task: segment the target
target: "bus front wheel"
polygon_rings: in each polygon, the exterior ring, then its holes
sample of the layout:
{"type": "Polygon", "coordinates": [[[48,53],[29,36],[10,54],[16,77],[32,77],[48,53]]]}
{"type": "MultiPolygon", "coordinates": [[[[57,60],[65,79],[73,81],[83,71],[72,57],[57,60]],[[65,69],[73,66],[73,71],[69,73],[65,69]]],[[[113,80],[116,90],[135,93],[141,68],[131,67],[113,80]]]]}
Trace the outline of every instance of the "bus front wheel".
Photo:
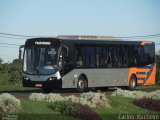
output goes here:
{"type": "Polygon", "coordinates": [[[77,83],[77,88],[78,92],[82,92],[86,91],[88,84],[87,86],[87,81],[84,76],[80,76],[77,83]]]}

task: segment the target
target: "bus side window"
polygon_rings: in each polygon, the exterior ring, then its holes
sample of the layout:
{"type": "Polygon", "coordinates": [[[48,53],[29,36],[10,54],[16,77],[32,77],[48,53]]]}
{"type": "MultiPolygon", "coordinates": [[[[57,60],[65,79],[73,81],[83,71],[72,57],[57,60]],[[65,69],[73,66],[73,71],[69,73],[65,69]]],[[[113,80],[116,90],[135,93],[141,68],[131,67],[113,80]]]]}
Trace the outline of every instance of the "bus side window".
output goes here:
{"type": "Polygon", "coordinates": [[[139,62],[140,60],[140,65],[143,66],[147,65],[151,63],[154,63],[155,60],[154,55],[155,57],[155,52],[154,45],[149,45],[145,44],[147,45],[141,46],[139,48],[139,60],[140,58],[139,62]]]}
{"type": "Polygon", "coordinates": [[[62,53],[62,66],[63,74],[65,74],[69,72],[74,69],[75,65],[74,56],[74,45],[72,44],[65,44],[64,46],[63,44],[62,53]]]}
{"type": "Polygon", "coordinates": [[[113,51],[112,53],[112,47],[109,47],[108,56],[107,68],[108,66],[109,68],[112,67],[112,60],[113,62],[112,57],[113,53],[112,55],[113,51]]]}
{"type": "Polygon", "coordinates": [[[96,67],[96,61],[95,52],[95,48],[92,46],[88,46],[84,48],[86,49],[85,50],[86,54],[85,52],[86,56],[85,58],[86,66],[87,67],[92,67],[92,68],[96,67]]]}
{"type": "Polygon", "coordinates": [[[76,47],[75,51],[76,61],[76,66],[79,67],[92,68],[96,67],[96,63],[97,65],[96,60],[95,47],[91,46],[76,46],[75,49],[76,47]]]}
{"type": "Polygon", "coordinates": [[[100,52],[100,47],[96,47],[96,67],[99,67],[100,65],[100,54],[101,50],[100,52]]]}
{"type": "Polygon", "coordinates": [[[76,66],[79,67],[83,67],[83,64],[82,57],[80,56],[76,58],[76,66]]]}
{"type": "Polygon", "coordinates": [[[75,46],[75,59],[76,67],[83,67],[84,65],[83,58],[82,57],[82,53],[81,46],[75,46]]]}
{"type": "Polygon", "coordinates": [[[68,62],[69,61],[68,54],[68,47],[67,46],[63,46],[62,53],[63,58],[64,62],[64,64],[68,62]]]}
{"type": "Polygon", "coordinates": [[[122,57],[124,57],[123,60],[123,67],[128,67],[129,65],[129,55],[128,46],[127,45],[123,47],[124,56],[122,57]]]}

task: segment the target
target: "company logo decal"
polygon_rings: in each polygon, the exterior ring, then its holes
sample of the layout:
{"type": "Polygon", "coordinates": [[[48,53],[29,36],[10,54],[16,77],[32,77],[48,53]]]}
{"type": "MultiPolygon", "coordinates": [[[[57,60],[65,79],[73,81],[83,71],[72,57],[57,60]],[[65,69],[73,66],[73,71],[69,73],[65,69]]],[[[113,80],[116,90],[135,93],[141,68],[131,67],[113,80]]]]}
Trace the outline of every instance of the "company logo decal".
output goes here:
{"type": "Polygon", "coordinates": [[[35,45],[51,45],[51,42],[45,42],[39,41],[35,41],[35,45]]]}

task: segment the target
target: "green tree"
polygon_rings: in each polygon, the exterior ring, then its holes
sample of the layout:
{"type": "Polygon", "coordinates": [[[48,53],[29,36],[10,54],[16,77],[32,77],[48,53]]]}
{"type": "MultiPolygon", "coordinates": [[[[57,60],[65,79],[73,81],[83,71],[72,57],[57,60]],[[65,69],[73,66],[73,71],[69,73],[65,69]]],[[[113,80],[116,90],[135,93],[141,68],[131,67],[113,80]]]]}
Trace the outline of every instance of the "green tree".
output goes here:
{"type": "Polygon", "coordinates": [[[0,63],[1,65],[3,61],[0,57],[0,63]]]}
{"type": "Polygon", "coordinates": [[[2,63],[3,61],[0,57],[0,73],[2,69],[2,63]]]}
{"type": "Polygon", "coordinates": [[[2,68],[2,63],[3,61],[0,57],[0,72],[2,68]]]}
{"type": "Polygon", "coordinates": [[[9,72],[10,76],[10,80],[11,82],[16,84],[20,83],[21,79],[21,74],[22,64],[22,60],[16,59],[15,58],[11,64],[9,72]]]}
{"type": "Polygon", "coordinates": [[[10,65],[7,63],[5,63],[1,65],[1,72],[4,73],[8,73],[9,69],[10,69],[10,65]]]}
{"type": "Polygon", "coordinates": [[[14,59],[12,63],[12,64],[17,65],[23,66],[22,65],[22,60],[20,59],[14,59]]]}
{"type": "Polygon", "coordinates": [[[9,78],[9,76],[8,72],[10,68],[10,64],[6,63],[2,63],[3,61],[4,60],[0,59],[0,85],[4,85],[8,84],[9,78]]]}
{"type": "Polygon", "coordinates": [[[157,70],[156,69],[157,73],[156,74],[157,82],[160,83],[160,55],[156,55],[156,66],[157,64],[156,68],[157,70]]]}
{"type": "Polygon", "coordinates": [[[158,51],[158,55],[160,55],[160,48],[158,51]]]}

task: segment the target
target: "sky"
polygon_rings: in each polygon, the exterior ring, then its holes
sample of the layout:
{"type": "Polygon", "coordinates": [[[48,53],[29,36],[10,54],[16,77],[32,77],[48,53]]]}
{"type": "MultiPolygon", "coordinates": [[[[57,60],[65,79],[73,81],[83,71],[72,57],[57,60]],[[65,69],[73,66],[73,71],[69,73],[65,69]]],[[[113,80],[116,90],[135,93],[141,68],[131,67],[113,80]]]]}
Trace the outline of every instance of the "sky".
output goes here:
{"type": "MultiPolygon", "coordinates": [[[[79,35],[110,36],[123,36],[121,37],[157,34],[160,34],[160,0],[0,0],[0,33],[4,33],[19,34],[24,35],[35,36],[54,37],[60,35],[79,35]]],[[[4,62],[12,62],[13,59],[18,58],[19,51],[17,46],[0,44],[0,58],[2,58],[4,62]]],[[[23,45],[25,42],[26,38],[21,39],[5,38],[4,39],[4,35],[0,35],[0,43],[23,45]]],[[[153,41],[157,44],[160,44],[160,37],[156,38],[138,39],[135,40],[149,40],[153,41]]],[[[156,45],[156,51],[160,50],[160,45],[156,45]]],[[[6,37],[10,36],[5,36],[6,37]]]]}

